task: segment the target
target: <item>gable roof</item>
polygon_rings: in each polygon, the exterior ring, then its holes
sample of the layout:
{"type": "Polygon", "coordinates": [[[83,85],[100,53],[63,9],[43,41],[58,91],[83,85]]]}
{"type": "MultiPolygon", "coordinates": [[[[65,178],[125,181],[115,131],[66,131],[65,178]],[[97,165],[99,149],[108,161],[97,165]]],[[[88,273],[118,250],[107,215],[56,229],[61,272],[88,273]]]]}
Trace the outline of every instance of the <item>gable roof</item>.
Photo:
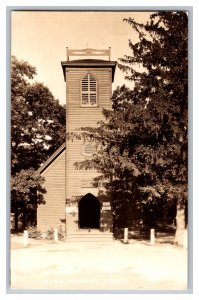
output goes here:
{"type": "Polygon", "coordinates": [[[66,143],[63,143],[48,159],[44,162],[42,166],[38,169],[39,173],[43,173],[44,170],[59,156],[66,148],[66,143]]]}

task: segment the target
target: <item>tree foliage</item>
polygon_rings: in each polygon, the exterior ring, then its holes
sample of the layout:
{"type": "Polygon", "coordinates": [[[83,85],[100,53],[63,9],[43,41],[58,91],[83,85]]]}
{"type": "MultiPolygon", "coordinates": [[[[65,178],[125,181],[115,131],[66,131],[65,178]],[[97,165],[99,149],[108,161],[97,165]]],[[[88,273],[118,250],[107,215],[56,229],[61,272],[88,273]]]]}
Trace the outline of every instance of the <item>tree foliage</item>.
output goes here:
{"type": "Polygon", "coordinates": [[[95,167],[102,175],[103,179],[107,182],[106,187],[113,192],[129,192],[131,199],[148,205],[153,212],[157,211],[153,207],[163,207],[176,200],[183,210],[187,203],[187,184],[188,176],[187,172],[188,156],[188,19],[186,13],[174,11],[170,12],[163,11],[152,14],[149,21],[145,24],[139,24],[134,19],[130,18],[124,20],[138,36],[138,42],[128,41],[132,54],[119,59],[118,67],[126,74],[125,78],[134,83],[134,88],[131,90],[124,86],[117,88],[113,94],[113,111],[103,110],[107,122],[100,122],[98,128],[81,128],[83,138],[93,140],[98,145],[98,150],[92,159],[76,164],[80,168],[95,167]]]}
{"type": "Polygon", "coordinates": [[[36,199],[36,203],[38,204],[45,203],[44,200],[43,194],[46,192],[44,187],[41,186],[44,182],[44,178],[41,177],[38,171],[36,171],[32,168],[27,169],[29,170],[22,170],[13,177],[11,179],[11,190],[13,194],[13,201],[22,201],[27,203],[28,205],[32,199],[29,198],[29,193],[30,195],[32,189],[37,191],[36,199]]]}
{"type": "Polygon", "coordinates": [[[22,212],[24,221],[24,226],[26,226],[27,216],[33,214],[38,204],[44,203],[43,198],[43,194],[47,191],[42,187],[44,180],[37,171],[39,167],[65,140],[65,108],[59,104],[59,101],[55,99],[49,89],[42,83],[32,81],[36,73],[36,69],[27,62],[19,60],[13,56],[11,62],[11,209],[15,214],[15,229],[17,229],[17,224],[18,215],[22,212]]]}
{"type": "MultiPolygon", "coordinates": [[[[151,149],[148,163],[150,173],[155,175],[156,181],[166,193],[167,199],[175,199],[177,203],[177,214],[176,218],[177,224],[176,241],[181,243],[179,236],[182,236],[182,231],[185,225],[185,208],[187,207],[188,193],[188,174],[187,170],[188,164],[188,18],[186,12],[159,12],[151,15],[150,21],[145,25],[136,23],[132,18],[124,20],[139,34],[139,42],[133,43],[129,39],[129,46],[132,51],[132,57],[126,56],[120,60],[120,68],[128,73],[126,78],[134,81],[135,85],[134,92],[135,97],[144,103],[147,99],[147,108],[155,122],[149,130],[149,136],[155,134],[158,138],[158,146],[155,150],[151,149]],[[142,72],[137,71],[136,66],[140,63],[144,71],[142,72]],[[149,162],[156,158],[156,162],[154,166],[149,162]]],[[[150,118],[146,123],[150,125],[150,118]]]]}
{"type": "Polygon", "coordinates": [[[59,101],[55,99],[49,89],[41,83],[31,81],[36,74],[36,69],[26,62],[22,61],[18,61],[15,57],[12,57],[11,72],[11,142],[12,164],[12,174],[14,174],[22,169],[27,169],[31,167],[36,169],[65,141],[65,108],[59,104],[59,101]]]}
{"type": "Polygon", "coordinates": [[[41,176],[38,171],[35,171],[32,167],[27,170],[22,170],[11,177],[11,201],[12,205],[10,210],[15,213],[15,229],[18,229],[18,216],[21,215],[23,219],[23,225],[25,228],[30,221],[30,224],[33,219],[34,223],[36,218],[35,213],[38,204],[45,204],[44,195],[46,193],[46,189],[43,186],[44,180],[41,176]]]}

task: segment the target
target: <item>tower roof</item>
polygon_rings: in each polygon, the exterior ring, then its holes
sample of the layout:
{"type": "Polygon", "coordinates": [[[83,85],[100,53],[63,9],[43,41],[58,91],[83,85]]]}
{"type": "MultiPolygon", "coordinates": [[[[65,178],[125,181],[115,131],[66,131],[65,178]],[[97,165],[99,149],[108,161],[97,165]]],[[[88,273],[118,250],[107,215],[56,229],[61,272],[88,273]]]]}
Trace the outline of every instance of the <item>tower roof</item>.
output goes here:
{"type": "Polygon", "coordinates": [[[84,49],[69,49],[67,46],[66,51],[66,56],[67,60],[61,62],[62,67],[65,81],[66,81],[66,76],[65,69],[68,68],[78,67],[79,68],[88,68],[92,67],[99,68],[110,67],[112,70],[112,82],[114,79],[115,68],[117,63],[116,61],[110,61],[111,53],[111,48],[107,49],[94,49],[90,48],[84,49]],[[109,60],[97,59],[93,59],[89,58],[88,57],[92,57],[94,56],[98,56],[103,57],[105,56],[109,58],[109,60]],[[81,56],[85,56],[88,58],[83,59],[70,60],[71,55],[72,57],[76,56],[80,57],[81,56]]]}
{"type": "Polygon", "coordinates": [[[65,82],[66,80],[65,69],[68,68],[83,68],[87,67],[88,68],[92,67],[99,68],[110,67],[112,70],[112,81],[114,81],[115,67],[116,69],[117,62],[115,61],[110,61],[98,59],[77,59],[79,60],[62,61],[61,63],[63,71],[65,82]]]}

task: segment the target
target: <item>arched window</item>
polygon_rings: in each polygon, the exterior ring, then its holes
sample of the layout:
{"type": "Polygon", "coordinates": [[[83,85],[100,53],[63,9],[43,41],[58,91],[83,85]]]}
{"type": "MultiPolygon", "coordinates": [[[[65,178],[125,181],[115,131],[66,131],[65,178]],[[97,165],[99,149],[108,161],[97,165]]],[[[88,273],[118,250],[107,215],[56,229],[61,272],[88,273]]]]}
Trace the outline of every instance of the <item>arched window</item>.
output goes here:
{"type": "Polygon", "coordinates": [[[96,79],[92,75],[88,73],[82,80],[81,85],[81,93],[82,91],[81,98],[81,105],[84,106],[96,107],[97,105],[97,83],[96,79]]]}

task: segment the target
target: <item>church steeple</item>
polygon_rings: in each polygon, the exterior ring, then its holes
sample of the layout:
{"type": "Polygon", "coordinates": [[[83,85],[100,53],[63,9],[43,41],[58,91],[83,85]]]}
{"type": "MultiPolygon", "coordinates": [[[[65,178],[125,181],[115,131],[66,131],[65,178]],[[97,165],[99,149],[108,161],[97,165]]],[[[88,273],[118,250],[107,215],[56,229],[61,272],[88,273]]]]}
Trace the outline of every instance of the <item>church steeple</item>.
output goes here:
{"type": "MultiPolygon", "coordinates": [[[[76,50],[67,48],[67,60],[61,63],[66,84],[66,107],[67,105],[66,128],[66,132],[72,132],[82,127],[97,127],[97,122],[104,119],[102,112],[103,109],[111,109],[112,84],[114,77],[116,65],[116,61],[110,61],[111,54],[110,48],[106,50],[86,49],[76,50]],[[108,60],[101,59],[106,56],[108,60]]],[[[85,149],[90,148],[95,149],[90,145],[86,145],[82,140],[66,141],[66,206],[67,234],[78,231],[82,224],[99,224],[99,230],[103,230],[103,224],[94,221],[90,215],[92,222],[83,222],[86,220],[79,220],[80,216],[88,216],[91,212],[89,204],[93,201],[93,210],[97,209],[101,210],[92,214],[98,216],[107,213],[105,208],[102,209],[103,205],[103,201],[98,198],[99,194],[99,187],[93,184],[93,179],[99,175],[96,170],[77,170],[74,165],[75,162],[84,160],[89,158],[85,153],[85,149]],[[78,205],[84,195],[93,195],[86,198],[78,205]],[[79,209],[88,211],[85,214],[79,209]],[[96,204],[98,200],[100,201],[100,205],[96,204]],[[95,202],[93,199],[98,199],[95,202]]],[[[111,221],[111,213],[109,209],[110,219],[111,221]]],[[[106,205],[108,211],[110,206],[106,205]]]]}

